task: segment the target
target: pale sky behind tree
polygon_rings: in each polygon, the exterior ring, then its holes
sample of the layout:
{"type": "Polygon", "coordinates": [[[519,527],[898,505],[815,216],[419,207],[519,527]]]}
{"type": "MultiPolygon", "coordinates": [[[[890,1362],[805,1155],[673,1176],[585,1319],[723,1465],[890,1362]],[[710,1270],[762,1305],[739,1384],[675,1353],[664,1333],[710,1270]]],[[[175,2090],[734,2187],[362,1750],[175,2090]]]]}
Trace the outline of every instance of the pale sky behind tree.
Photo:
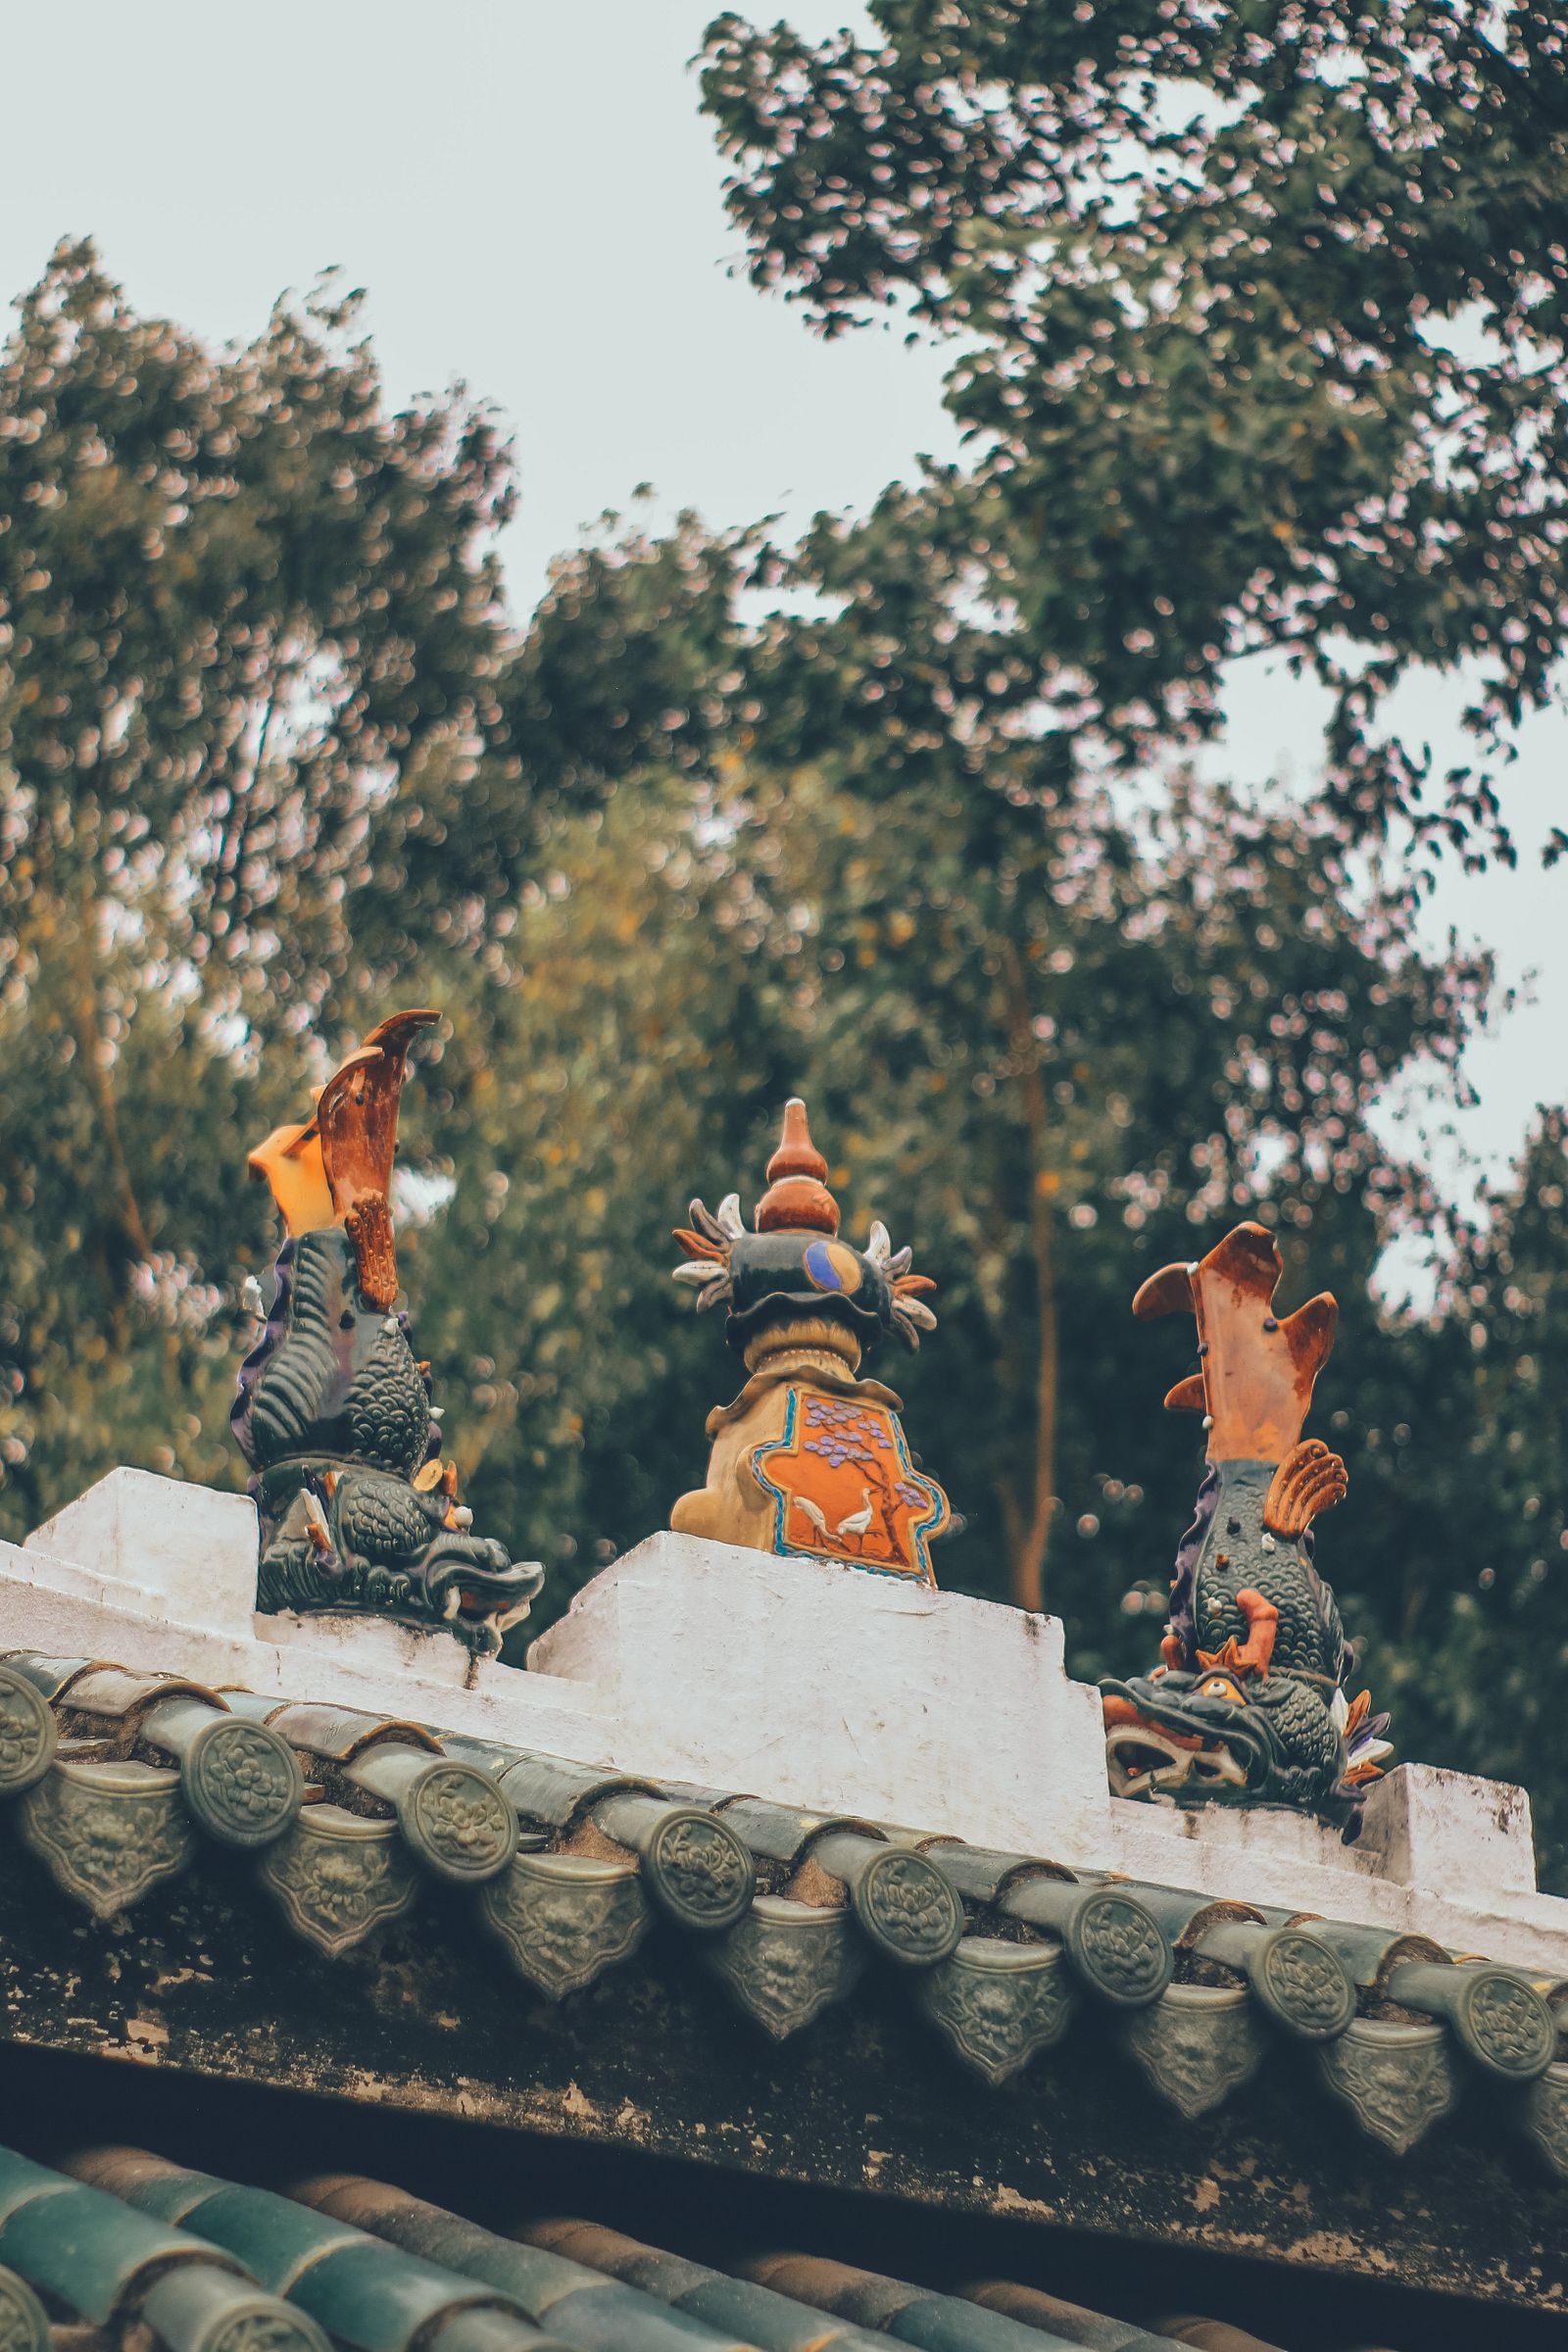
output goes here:
{"type": "MultiPolygon", "coordinates": [[[[76,0],[63,9],[7,12],[4,60],[12,93],[0,226],[0,291],[8,300],[35,282],[60,236],[89,233],[134,304],[219,341],[259,332],[276,295],[335,264],[369,295],[366,316],[393,402],[460,378],[501,410],[515,435],[522,506],[503,548],[513,603],[522,617],[543,589],[549,559],[648,482],[654,523],[691,506],[713,527],[778,514],[789,528],[820,509],[861,511],[923,453],[950,460],[959,447],[939,398],[946,358],[874,328],[824,345],[796,311],[726,271],[741,246],[720,206],[721,170],[688,66],[712,8],[709,0],[275,0],[261,14],[164,0],[136,9],[76,0]]],[[[1568,824],[1568,716],[1561,708],[1531,722],[1504,790],[1520,869],[1443,878],[1429,912],[1435,938],[1451,926],[1496,950],[1502,984],[1534,984],[1535,1001],[1502,1015],[1468,1062],[1481,1103],[1457,1122],[1463,1152],[1499,1175],[1539,1102],[1568,1097],[1568,865],[1544,873],[1536,850],[1548,821],[1568,824]]],[[[1207,762],[1242,784],[1312,784],[1323,701],[1254,662],[1234,675],[1228,738],[1207,762]]],[[[1432,739],[1440,766],[1461,757],[1462,684],[1429,677],[1404,688],[1400,709],[1432,739]]],[[[761,12],[817,34],[866,18],[840,0],[771,0],[761,12]]],[[[1440,1143],[1435,1163],[1462,1191],[1458,1153],[1440,1143]]]]}

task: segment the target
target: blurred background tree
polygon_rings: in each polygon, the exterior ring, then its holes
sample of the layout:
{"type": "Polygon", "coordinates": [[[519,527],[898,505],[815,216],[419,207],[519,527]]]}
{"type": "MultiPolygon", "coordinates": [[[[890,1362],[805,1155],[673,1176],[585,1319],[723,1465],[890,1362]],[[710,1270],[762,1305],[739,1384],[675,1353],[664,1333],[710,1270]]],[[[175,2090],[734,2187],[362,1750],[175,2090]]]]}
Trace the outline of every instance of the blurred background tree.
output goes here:
{"type": "Polygon", "coordinates": [[[705,78],[760,282],[786,284],[833,329],[889,301],[956,348],[951,399],[975,435],[969,469],[935,469],[787,547],[685,518],[660,538],[611,516],[523,623],[508,615],[494,545],[514,491],[497,420],[461,391],[394,413],[340,287],[281,305],[256,344],[222,354],[129,309],[87,246],[57,252],[0,363],[0,1528],[15,1537],[117,1461],[237,1484],[225,1411],[273,1221],[243,1155],[390,1004],[431,1001],[450,1016],[405,1097],[402,1265],[475,1515],[553,1571],[533,1631],[702,1472],[705,1411],[737,1384],[721,1336],[664,1278],[689,1195],[757,1194],[784,1095],[805,1091],[853,1231],[883,1215],[939,1281],[943,1327],[916,1359],[883,1366],[965,1522],[937,1563],[944,1584],[1061,1613],[1081,1675],[1148,1662],[1199,1460],[1193,1428],[1157,1403],[1191,1359],[1126,1311],[1142,1275],[1255,1214],[1280,1235],[1290,1302],[1329,1284],[1344,1315],[1322,1415],[1354,1482],[1322,1553],[1407,1751],[1530,1780],[1556,1875],[1568,1864],[1568,1782],[1549,1767],[1543,1660],[1568,1661],[1554,1568],[1568,1512],[1550,1350],[1564,1193],[1562,1118],[1548,1112],[1512,1191],[1464,1224],[1380,1138],[1378,1103],[1411,1077],[1461,1088],[1463,1044],[1488,1007],[1487,963],[1427,947],[1401,856],[1421,834],[1476,852],[1494,825],[1492,768],[1560,645],[1559,250],[1532,227],[1560,160],[1543,110],[1558,63],[1523,8],[1491,63],[1448,11],[1397,7],[1387,37],[1347,19],[1341,52],[1285,11],[1152,9],[1052,25],[1012,10],[884,6],[881,51],[717,24],[705,78]],[[1268,644],[1335,687],[1322,791],[1307,804],[1194,768],[1226,659],[1268,644]],[[1383,698],[1416,660],[1464,662],[1476,682],[1477,766],[1439,783],[1380,729],[1383,698]],[[1402,1237],[1446,1269],[1430,1313],[1389,1313],[1372,1286],[1385,1248],[1402,1237]],[[1479,303],[1483,356],[1462,361],[1448,328],[1479,303]]]}
{"type": "Polygon", "coordinates": [[[1494,10],[1463,0],[1388,0],[1380,7],[1290,0],[1133,0],[1049,11],[1008,0],[870,0],[879,42],[717,17],[707,37],[702,93],[731,170],[727,195],[757,285],[782,289],[830,334],[886,312],[954,344],[947,399],[975,451],[971,470],[932,475],[949,535],[1017,606],[1046,703],[1071,711],[1080,755],[1134,758],[1218,730],[1223,665],[1268,648],[1318,673],[1336,699],[1320,788],[1359,830],[1383,831],[1392,817],[1469,849],[1496,832],[1495,771],[1522,711],[1545,702],[1568,630],[1565,398],[1568,388],[1568,53],[1551,0],[1494,10]],[[1464,668],[1478,758],[1437,777],[1423,749],[1379,730],[1389,693],[1413,667],[1464,668]]]}
{"type": "Polygon", "coordinates": [[[388,417],[369,352],[350,341],[355,302],[327,284],[306,305],[283,305],[249,350],[217,356],[169,323],[135,317],[87,245],[62,246],[20,312],[0,364],[0,833],[7,851],[0,879],[0,1180],[8,1525],[53,1504],[67,1480],[115,1451],[207,1478],[226,1467],[219,1404],[232,1331],[210,1343],[232,1251],[263,1247],[262,1204],[231,1199],[239,1138],[297,1099],[313,1059],[312,1029],[340,980],[375,819],[437,752],[483,741],[504,760],[507,725],[494,689],[504,644],[495,562],[479,546],[508,513],[511,475],[494,424],[461,397],[388,417]]]}

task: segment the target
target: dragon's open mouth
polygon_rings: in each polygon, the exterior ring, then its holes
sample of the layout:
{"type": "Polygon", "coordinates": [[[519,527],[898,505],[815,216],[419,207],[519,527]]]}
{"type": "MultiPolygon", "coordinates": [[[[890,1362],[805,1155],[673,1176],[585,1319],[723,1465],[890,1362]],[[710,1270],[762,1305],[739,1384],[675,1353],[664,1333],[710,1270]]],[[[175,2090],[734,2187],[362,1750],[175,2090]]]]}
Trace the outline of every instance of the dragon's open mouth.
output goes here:
{"type": "Polygon", "coordinates": [[[1138,1678],[1128,1685],[1109,1680],[1102,1685],[1108,1777],[1113,1794],[1168,1804],[1247,1792],[1265,1769],[1269,1748],[1268,1732],[1246,1705],[1192,1694],[1189,1676],[1138,1678]]]}
{"type": "Polygon", "coordinates": [[[449,1612],[469,1619],[492,1619],[502,1633],[527,1616],[529,1592],[514,1587],[500,1591],[492,1590],[482,1593],[467,1590],[460,1591],[456,1607],[449,1612]]]}
{"type": "Polygon", "coordinates": [[[467,1561],[437,1564],[427,1580],[431,1607],[443,1622],[492,1620],[498,1632],[504,1632],[528,1614],[528,1605],[541,1581],[533,1563],[515,1563],[506,1571],[491,1573],[467,1561]]]}
{"type": "Polygon", "coordinates": [[[1171,1803],[1178,1788],[1194,1794],[1221,1788],[1246,1788],[1248,1776],[1244,1767],[1223,1744],[1203,1742],[1166,1732],[1138,1719],[1106,1730],[1106,1762],[1112,1794],[1171,1803]]]}

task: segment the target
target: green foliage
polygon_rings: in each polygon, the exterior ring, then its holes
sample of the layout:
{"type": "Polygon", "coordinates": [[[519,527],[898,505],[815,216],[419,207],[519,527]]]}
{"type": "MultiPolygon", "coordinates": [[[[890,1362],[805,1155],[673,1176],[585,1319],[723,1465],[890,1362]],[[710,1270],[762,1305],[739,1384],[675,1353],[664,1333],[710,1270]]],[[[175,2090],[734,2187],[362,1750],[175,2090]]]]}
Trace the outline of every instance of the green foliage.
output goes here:
{"type": "Polygon", "coordinates": [[[298,1103],[313,1063],[308,1026],[333,991],[372,879],[366,839],[432,760],[477,740],[505,759],[508,727],[494,689],[503,646],[489,535],[510,510],[510,464],[490,418],[460,396],[389,416],[368,348],[348,342],[355,303],[326,289],[305,306],[281,305],[255,345],[220,356],[166,322],[136,318],[85,244],[59,249],[0,356],[0,1332],[8,1405],[0,1441],[12,1478],[0,1507],[11,1532],[116,1451],[208,1478],[227,1459],[219,1405],[230,1347],[218,1291],[237,1251],[259,1258],[270,1222],[260,1200],[233,1200],[243,1143],[298,1103]]]}
{"type": "Polygon", "coordinates": [[[1496,816],[1492,778],[1521,712],[1544,703],[1568,628],[1564,420],[1568,374],[1568,64],[1558,8],[1529,0],[1499,12],[1475,0],[1392,0],[1377,8],[1282,0],[1132,0],[1067,9],[872,0],[881,41],[821,40],[721,15],[707,35],[703,98],[732,171],[728,196],[758,285],[784,288],[831,334],[886,309],[956,346],[948,403],[972,441],[974,466],[926,486],[942,533],[966,551],[980,591],[1014,612],[1045,701],[1076,728],[1076,751],[1132,757],[1214,731],[1224,662],[1263,648],[1315,670],[1335,691],[1324,787],[1358,829],[1380,832],[1396,811],[1463,846],[1496,816]],[[1472,678],[1480,761],[1434,778],[1425,749],[1380,732],[1380,707],[1400,677],[1428,662],[1472,678]]]}
{"type": "Polygon", "coordinates": [[[1555,1680],[1568,1664],[1568,1119],[1554,1110],[1542,1113],[1508,1182],[1484,1200],[1482,1223],[1461,1235],[1439,1321],[1420,1337],[1402,1426],[1373,1425],[1362,1437],[1378,1460],[1381,1482],[1400,1497],[1396,1588],[1386,1614],[1388,1652],[1380,1664],[1383,1690],[1396,1702],[1405,1748],[1524,1785],[1533,1795],[1544,1879],[1558,1887],[1568,1881],[1568,1794],[1560,1768],[1555,1680]]]}

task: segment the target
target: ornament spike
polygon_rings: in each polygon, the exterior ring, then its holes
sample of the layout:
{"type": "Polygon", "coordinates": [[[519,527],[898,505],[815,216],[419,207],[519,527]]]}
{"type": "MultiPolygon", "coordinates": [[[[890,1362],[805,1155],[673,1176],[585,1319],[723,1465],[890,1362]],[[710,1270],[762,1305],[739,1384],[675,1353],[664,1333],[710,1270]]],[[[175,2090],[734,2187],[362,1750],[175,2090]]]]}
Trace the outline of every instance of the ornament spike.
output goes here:
{"type": "Polygon", "coordinates": [[[766,1165],[767,1189],[758,1203],[754,1219],[757,1232],[814,1230],[833,1236],[839,1232],[840,1207],[826,1184],[827,1162],[811,1141],[805,1102],[797,1096],[785,1104],[780,1143],[766,1165]]]}

